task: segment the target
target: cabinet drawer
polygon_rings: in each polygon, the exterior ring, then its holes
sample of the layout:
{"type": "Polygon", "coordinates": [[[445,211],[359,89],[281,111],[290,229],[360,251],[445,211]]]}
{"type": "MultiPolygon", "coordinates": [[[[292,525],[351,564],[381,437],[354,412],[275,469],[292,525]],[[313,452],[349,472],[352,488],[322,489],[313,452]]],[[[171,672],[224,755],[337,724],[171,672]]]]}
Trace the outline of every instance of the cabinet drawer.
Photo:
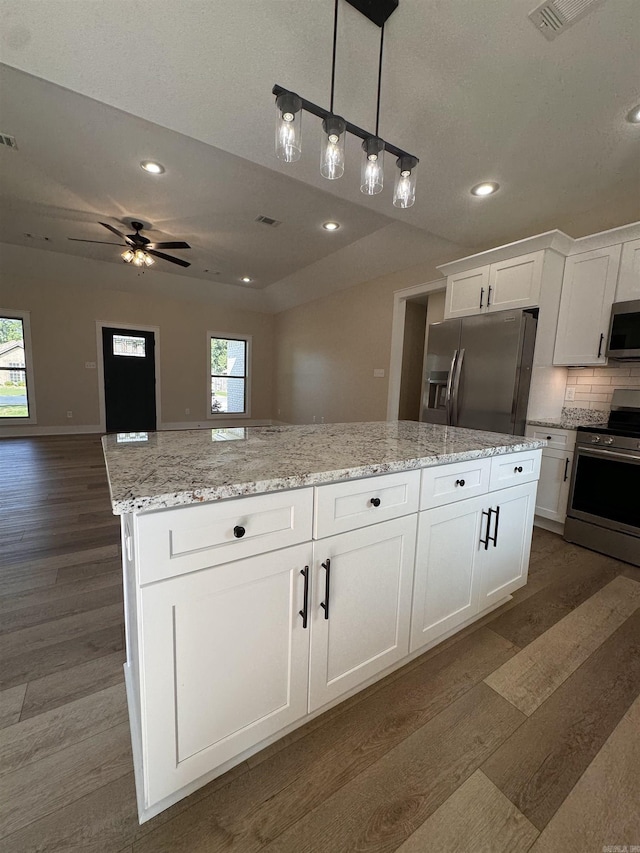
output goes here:
{"type": "Polygon", "coordinates": [[[576,439],[576,431],[557,428],[552,428],[537,426],[527,426],[526,431],[526,436],[535,439],[546,440],[549,448],[566,451],[573,451],[576,439]]]}
{"type": "Polygon", "coordinates": [[[541,459],[541,448],[536,450],[505,454],[493,457],[491,461],[491,471],[489,487],[490,491],[505,488],[522,483],[533,481],[539,478],[541,459]]]}
{"type": "Polygon", "coordinates": [[[139,583],[144,584],[248,557],[311,540],[313,507],[313,489],[278,492],[153,512],[136,516],[136,554],[139,571],[139,583]],[[239,528],[245,532],[238,538],[239,528]]]}
{"type": "Polygon", "coordinates": [[[316,487],[316,516],[314,532],[314,538],[318,539],[417,512],[420,480],[420,471],[414,470],[349,481],[316,487]]]}
{"type": "Polygon", "coordinates": [[[488,491],[491,467],[491,459],[486,458],[479,459],[425,468],[422,472],[422,478],[420,500],[420,509],[423,510],[484,494],[488,491]]]}

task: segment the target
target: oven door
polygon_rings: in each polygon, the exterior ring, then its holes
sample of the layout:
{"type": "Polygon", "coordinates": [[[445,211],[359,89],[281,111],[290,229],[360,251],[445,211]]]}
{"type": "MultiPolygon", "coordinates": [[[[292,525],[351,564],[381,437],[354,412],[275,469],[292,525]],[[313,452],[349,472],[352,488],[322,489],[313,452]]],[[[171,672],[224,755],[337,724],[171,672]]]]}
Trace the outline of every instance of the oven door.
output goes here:
{"type": "Polygon", "coordinates": [[[568,509],[568,516],[611,529],[640,536],[640,453],[582,447],[577,446],[573,469],[568,509]]]}

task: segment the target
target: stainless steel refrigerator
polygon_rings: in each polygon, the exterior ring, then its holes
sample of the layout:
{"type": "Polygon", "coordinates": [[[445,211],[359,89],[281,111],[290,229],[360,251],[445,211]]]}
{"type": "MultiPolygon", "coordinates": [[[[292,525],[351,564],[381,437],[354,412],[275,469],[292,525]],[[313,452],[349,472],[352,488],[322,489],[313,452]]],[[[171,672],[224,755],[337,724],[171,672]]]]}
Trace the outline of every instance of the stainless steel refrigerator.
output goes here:
{"type": "Polygon", "coordinates": [[[420,421],[519,435],[524,434],[537,322],[537,309],[507,311],[429,324],[420,421]]]}

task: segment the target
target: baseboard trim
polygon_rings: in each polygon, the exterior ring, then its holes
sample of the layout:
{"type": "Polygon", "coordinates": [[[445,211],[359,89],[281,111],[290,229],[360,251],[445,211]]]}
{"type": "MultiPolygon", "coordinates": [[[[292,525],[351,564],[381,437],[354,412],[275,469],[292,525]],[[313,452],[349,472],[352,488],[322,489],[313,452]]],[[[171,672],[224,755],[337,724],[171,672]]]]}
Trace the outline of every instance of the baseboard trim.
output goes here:
{"type": "Polygon", "coordinates": [[[564,532],[564,524],[555,520],[545,518],[535,514],[534,521],[534,526],[544,529],[562,536],[564,532]]]}

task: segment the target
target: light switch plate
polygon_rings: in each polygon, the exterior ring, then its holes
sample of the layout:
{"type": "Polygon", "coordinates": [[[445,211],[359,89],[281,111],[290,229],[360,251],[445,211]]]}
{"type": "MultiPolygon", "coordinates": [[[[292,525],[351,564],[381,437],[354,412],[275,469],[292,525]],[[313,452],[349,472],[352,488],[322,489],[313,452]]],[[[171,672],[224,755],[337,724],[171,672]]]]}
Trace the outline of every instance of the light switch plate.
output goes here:
{"type": "Polygon", "coordinates": [[[575,386],[567,386],[565,392],[565,400],[568,401],[574,401],[575,399],[575,386]]]}
{"type": "Polygon", "coordinates": [[[374,369],[373,374],[374,377],[379,378],[383,378],[385,375],[385,370],[381,368],[376,368],[378,369],[374,369]]]}
{"type": "Polygon", "coordinates": [[[96,362],[89,361],[85,361],[85,368],[88,369],[96,369],[96,362]]]}

